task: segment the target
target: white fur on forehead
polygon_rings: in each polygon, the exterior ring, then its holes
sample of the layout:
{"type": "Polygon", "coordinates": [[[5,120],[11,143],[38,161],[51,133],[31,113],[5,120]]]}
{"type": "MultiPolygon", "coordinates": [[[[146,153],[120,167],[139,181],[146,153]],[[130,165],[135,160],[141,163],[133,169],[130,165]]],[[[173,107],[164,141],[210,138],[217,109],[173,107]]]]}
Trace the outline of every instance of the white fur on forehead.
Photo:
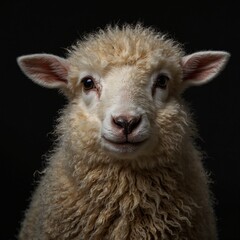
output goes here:
{"type": "Polygon", "coordinates": [[[139,24],[137,25],[124,25],[123,27],[113,26],[115,27],[109,26],[105,29],[92,34],[90,34],[76,44],[69,52],[69,60],[72,66],[78,67],[82,65],[92,67],[96,70],[96,67],[103,69],[110,65],[114,65],[135,64],[140,66],[144,66],[145,69],[157,64],[161,58],[166,59],[172,62],[179,63],[180,59],[183,55],[183,51],[179,44],[172,40],[166,38],[166,36],[148,27],[146,28],[139,24]]]}

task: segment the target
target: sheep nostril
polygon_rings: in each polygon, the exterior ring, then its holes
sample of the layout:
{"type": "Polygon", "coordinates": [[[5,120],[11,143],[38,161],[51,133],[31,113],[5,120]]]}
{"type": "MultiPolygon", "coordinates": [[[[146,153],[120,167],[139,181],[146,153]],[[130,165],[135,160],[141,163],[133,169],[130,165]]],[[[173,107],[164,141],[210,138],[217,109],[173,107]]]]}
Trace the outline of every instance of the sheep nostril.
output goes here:
{"type": "Polygon", "coordinates": [[[137,128],[141,121],[141,116],[116,116],[118,117],[113,117],[113,123],[119,127],[123,129],[125,135],[131,134],[133,130],[137,128]]]}

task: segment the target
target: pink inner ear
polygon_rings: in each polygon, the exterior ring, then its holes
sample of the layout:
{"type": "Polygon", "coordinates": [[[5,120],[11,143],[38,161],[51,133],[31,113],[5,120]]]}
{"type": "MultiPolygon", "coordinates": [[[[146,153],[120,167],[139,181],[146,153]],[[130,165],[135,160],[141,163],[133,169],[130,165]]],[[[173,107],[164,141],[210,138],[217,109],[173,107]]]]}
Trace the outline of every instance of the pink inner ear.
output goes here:
{"type": "Polygon", "coordinates": [[[187,59],[183,66],[184,74],[183,80],[185,81],[188,80],[192,80],[196,81],[207,80],[209,79],[216,74],[217,74],[223,63],[224,57],[220,54],[204,54],[197,56],[191,57],[187,59]]]}
{"type": "Polygon", "coordinates": [[[67,83],[68,66],[56,58],[54,58],[43,56],[45,57],[41,57],[27,58],[21,63],[25,66],[26,66],[27,72],[30,76],[31,75],[35,76],[42,81],[47,82],[45,83],[62,82],[67,83]]]}

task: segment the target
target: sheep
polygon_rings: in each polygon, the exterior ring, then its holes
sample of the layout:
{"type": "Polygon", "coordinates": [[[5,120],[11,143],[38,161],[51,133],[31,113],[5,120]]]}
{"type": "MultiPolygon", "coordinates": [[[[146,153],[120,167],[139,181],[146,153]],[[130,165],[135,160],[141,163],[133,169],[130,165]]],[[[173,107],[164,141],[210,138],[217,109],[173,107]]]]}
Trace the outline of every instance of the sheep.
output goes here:
{"type": "Polygon", "coordinates": [[[224,51],[201,51],[186,55],[181,44],[153,28],[139,24],[127,24],[122,26],[108,26],[85,36],[68,49],[66,58],[44,53],[19,56],[17,60],[21,70],[34,82],[44,87],[57,89],[67,98],[68,103],[62,110],[55,129],[56,139],[54,150],[46,160],[47,164],[24,216],[19,232],[19,240],[88,239],[86,240],[109,239],[121,240],[128,239],[173,239],[210,240],[217,239],[216,218],[214,213],[213,196],[209,186],[210,178],[203,165],[203,154],[196,142],[198,135],[190,107],[181,95],[186,88],[207,83],[219,74],[228,61],[230,54],[224,51]]]}

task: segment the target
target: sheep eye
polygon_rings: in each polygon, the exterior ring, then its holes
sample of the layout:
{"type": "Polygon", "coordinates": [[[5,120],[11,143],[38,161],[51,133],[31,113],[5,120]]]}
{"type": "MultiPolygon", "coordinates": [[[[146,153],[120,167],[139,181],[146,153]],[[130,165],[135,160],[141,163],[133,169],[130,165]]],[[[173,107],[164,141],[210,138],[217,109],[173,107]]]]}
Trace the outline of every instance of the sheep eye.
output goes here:
{"type": "Polygon", "coordinates": [[[163,74],[161,74],[157,76],[155,83],[155,87],[158,88],[166,89],[168,81],[169,81],[169,77],[163,74]]]}
{"type": "Polygon", "coordinates": [[[95,88],[95,84],[93,78],[91,76],[87,76],[83,78],[82,81],[84,89],[84,90],[88,91],[94,88],[95,88]]]}

